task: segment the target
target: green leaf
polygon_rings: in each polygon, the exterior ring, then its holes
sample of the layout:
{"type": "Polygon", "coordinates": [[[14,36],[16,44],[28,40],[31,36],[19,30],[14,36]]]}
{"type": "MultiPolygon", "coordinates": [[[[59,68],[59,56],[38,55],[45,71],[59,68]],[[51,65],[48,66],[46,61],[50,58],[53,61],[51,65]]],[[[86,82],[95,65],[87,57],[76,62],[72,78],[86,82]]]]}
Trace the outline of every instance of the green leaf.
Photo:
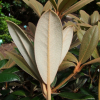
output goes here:
{"type": "Polygon", "coordinates": [[[99,21],[99,12],[98,11],[94,11],[92,15],[91,16],[91,24],[94,25],[99,21]]]}
{"type": "Polygon", "coordinates": [[[17,67],[16,65],[12,67],[4,70],[3,73],[12,73],[20,71],[19,70],[18,65],[17,67]]]}
{"type": "Polygon", "coordinates": [[[43,9],[43,5],[42,4],[35,0],[23,0],[27,5],[33,9],[33,10],[38,16],[39,18],[41,16],[43,9]]]}
{"type": "Polygon", "coordinates": [[[79,19],[79,18],[72,14],[69,14],[67,15],[75,19],[80,22],[81,22],[83,21],[79,19]]]}
{"type": "Polygon", "coordinates": [[[70,49],[77,47],[81,42],[80,43],[79,39],[78,39],[72,43],[70,47],[70,49]]]}
{"type": "Polygon", "coordinates": [[[3,95],[1,96],[5,96],[10,93],[10,89],[6,89],[8,90],[0,90],[0,93],[3,95]]]}
{"type": "Polygon", "coordinates": [[[88,26],[89,28],[92,27],[92,25],[85,23],[79,23],[76,25],[82,26],[87,28],[88,26]]]}
{"type": "Polygon", "coordinates": [[[81,42],[86,31],[79,29],[77,32],[78,39],[81,41],[79,42],[81,42]]]}
{"type": "Polygon", "coordinates": [[[90,22],[90,17],[84,10],[80,10],[81,20],[86,23],[89,24],[90,22]]]}
{"type": "Polygon", "coordinates": [[[37,79],[34,74],[32,70],[31,70],[29,66],[23,58],[23,57],[20,56],[14,53],[10,52],[5,52],[8,56],[12,58],[20,68],[30,75],[34,78],[37,79]]]}
{"type": "Polygon", "coordinates": [[[60,93],[59,96],[69,99],[80,99],[78,100],[85,99],[94,99],[94,97],[90,95],[85,95],[81,93],[74,93],[66,92],[62,92],[64,93],[60,93]]]}
{"type": "Polygon", "coordinates": [[[20,27],[14,23],[10,21],[7,21],[8,29],[13,40],[20,52],[29,66],[30,66],[30,68],[33,72],[35,76],[39,79],[41,79],[41,78],[37,69],[35,60],[34,51],[34,47],[29,39],[20,27]]]}
{"type": "Polygon", "coordinates": [[[77,59],[72,53],[68,52],[65,57],[64,60],[65,61],[69,61],[73,62],[78,63],[78,60],[77,59]]]}
{"type": "Polygon", "coordinates": [[[79,62],[83,63],[88,60],[91,55],[96,47],[99,39],[98,27],[96,26],[94,26],[88,29],[83,37],[83,38],[80,49],[79,54],[79,62]]]}
{"type": "Polygon", "coordinates": [[[77,78],[76,83],[74,83],[75,87],[74,91],[75,90],[78,90],[79,89],[87,82],[87,78],[77,78]]]}
{"type": "Polygon", "coordinates": [[[3,59],[5,60],[0,60],[0,70],[8,61],[8,59],[3,59]]]}
{"type": "Polygon", "coordinates": [[[55,1],[56,0],[50,0],[51,3],[56,10],[57,10],[57,5],[55,1]]]}
{"type": "Polygon", "coordinates": [[[58,71],[61,71],[66,69],[72,66],[76,67],[75,66],[77,65],[72,62],[67,61],[63,61],[59,67],[58,71]]]}
{"type": "MultiPolygon", "coordinates": [[[[60,84],[60,83],[66,79],[66,77],[68,77],[72,72],[72,70],[68,70],[67,72],[58,72],[60,73],[57,79],[57,82],[55,87],[60,84]],[[60,76],[60,74],[61,74],[61,75],[60,76]]],[[[62,85],[59,89],[63,88],[68,82],[68,80],[66,83],[62,85]]]]}
{"type": "Polygon", "coordinates": [[[98,58],[97,58],[88,62],[82,65],[85,65],[83,66],[87,65],[99,62],[100,64],[100,57],[98,58]]]}
{"type": "Polygon", "coordinates": [[[58,0],[57,5],[57,10],[59,6],[63,0],[58,0]]]}
{"type": "Polygon", "coordinates": [[[88,91],[90,90],[84,88],[80,88],[81,92],[86,95],[92,95],[90,96],[94,95],[90,92],[92,91],[88,91]]]}
{"type": "Polygon", "coordinates": [[[78,48],[74,48],[69,51],[75,55],[79,56],[79,49],[78,48]]]}
{"type": "Polygon", "coordinates": [[[92,55],[94,58],[98,58],[99,57],[99,53],[96,47],[95,49],[92,54],[92,55]]]}
{"type": "Polygon", "coordinates": [[[7,82],[16,81],[20,81],[20,79],[16,74],[10,73],[2,73],[4,72],[0,73],[0,83],[3,82],[7,82]]]}
{"type": "Polygon", "coordinates": [[[4,100],[16,100],[17,96],[13,95],[14,94],[10,94],[3,99],[4,100]]]}
{"type": "Polygon", "coordinates": [[[20,96],[26,96],[25,92],[21,90],[17,90],[17,91],[12,92],[12,94],[20,96]]]}
{"type": "Polygon", "coordinates": [[[58,9],[59,13],[61,13],[67,9],[78,0],[63,0],[60,4],[58,9]]]}
{"type": "Polygon", "coordinates": [[[78,10],[87,4],[93,1],[94,0],[80,0],[80,1],[68,8],[63,14],[64,15],[66,15],[70,13],[74,12],[78,10]]]}
{"type": "Polygon", "coordinates": [[[56,85],[57,79],[57,78],[56,76],[53,82],[52,81],[51,88],[52,88],[56,85]]]}
{"type": "Polygon", "coordinates": [[[30,100],[45,100],[42,94],[38,94],[40,95],[36,96],[32,99],[30,100]]]}
{"type": "Polygon", "coordinates": [[[19,100],[30,100],[30,98],[28,97],[24,97],[26,98],[22,98],[19,100]]]}
{"type": "Polygon", "coordinates": [[[52,6],[50,1],[47,1],[43,8],[43,11],[48,11],[46,10],[52,9],[52,6]]]}

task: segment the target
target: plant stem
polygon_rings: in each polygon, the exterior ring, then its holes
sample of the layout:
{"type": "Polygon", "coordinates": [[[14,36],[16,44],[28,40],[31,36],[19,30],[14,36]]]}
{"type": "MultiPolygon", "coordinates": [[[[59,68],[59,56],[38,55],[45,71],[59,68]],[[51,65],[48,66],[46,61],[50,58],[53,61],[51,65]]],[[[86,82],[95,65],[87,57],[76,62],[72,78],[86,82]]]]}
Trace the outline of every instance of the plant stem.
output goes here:
{"type": "Polygon", "coordinates": [[[73,73],[69,75],[66,79],[53,89],[52,90],[53,93],[55,91],[59,88],[66,82],[71,78],[77,74],[75,73],[73,73]]]}

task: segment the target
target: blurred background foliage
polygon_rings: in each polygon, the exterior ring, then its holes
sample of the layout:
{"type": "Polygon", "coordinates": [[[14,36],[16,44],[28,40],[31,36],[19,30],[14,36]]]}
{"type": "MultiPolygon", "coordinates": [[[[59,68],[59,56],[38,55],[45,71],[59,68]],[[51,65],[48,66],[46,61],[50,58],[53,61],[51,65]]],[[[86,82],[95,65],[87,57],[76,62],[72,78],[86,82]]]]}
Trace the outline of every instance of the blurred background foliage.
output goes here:
{"type": "MultiPolygon", "coordinates": [[[[9,33],[7,27],[6,20],[9,20],[14,22],[19,25],[21,24],[22,25],[27,25],[28,22],[31,22],[35,24],[36,25],[38,21],[39,18],[38,17],[33,11],[33,10],[24,3],[23,0],[1,0],[0,3],[0,38],[3,39],[4,43],[11,42],[12,39],[11,38],[9,35],[9,33]],[[4,39],[4,37],[8,38],[8,40],[4,39]],[[7,35],[4,35],[5,34],[7,35]]],[[[85,11],[89,14],[91,15],[93,11],[94,12],[96,10],[98,10],[100,14],[100,7],[95,3],[100,1],[98,0],[94,0],[94,1],[86,5],[85,7],[81,8],[81,9],[85,11]]],[[[42,5],[46,5],[44,4],[49,0],[36,0],[39,1],[42,5]]],[[[79,10],[76,12],[74,13],[79,14],[79,10]]],[[[56,0],[57,3],[58,0],[56,0]]],[[[76,0],[79,1],[81,0],[76,0]]]]}

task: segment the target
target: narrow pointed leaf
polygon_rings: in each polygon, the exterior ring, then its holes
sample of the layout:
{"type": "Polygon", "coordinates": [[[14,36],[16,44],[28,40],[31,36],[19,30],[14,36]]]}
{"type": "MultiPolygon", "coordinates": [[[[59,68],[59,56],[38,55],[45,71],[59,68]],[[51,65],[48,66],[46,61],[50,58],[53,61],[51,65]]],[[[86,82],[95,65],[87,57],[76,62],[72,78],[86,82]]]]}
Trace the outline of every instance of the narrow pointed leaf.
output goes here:
{"type": "Polygon", "coordinates": [[[99,56],[99,54],[97,48],[95,48],[94,53],[93,51],[92,55],[94,58],[98,58],[99,56]]]}
{"type": "Polygon", "coordinates": [[[62,62],[69,49],[70,45],[72,41],[73,33],[73,26],[70,26],[66,27],[63,31],[63,44],[62,51],[61,62],[62,62]]]}
{"type": "Polygon", "coordinates": [[[77,25],[85,27],[90,27],[88,28],[92,27],[92,25],[85,23],[78,23],[77,25]]]}
{"type": "Polygon", "coordinates": [[[87,4],[93,1],[94,0],[80,0],[80,1],[73,5],[62,14],[64,15],[74,12],[78,10],[87,4]]]}
{"type": "Polygon", "coordinates": [[[59,6],[63,0],[58,0],[57,4],[57,8],[58,10],[59,6]]]}
{"type": "Polygon", "coordinates": [[[80,13],[82,21],[86,23],[90,23],[90,18],[89,14],[87,14],[84,10],[80,10],[80,13]]]}
{"type": "Polygon", "coordinates": [[[99,12],[98,11],[94,11],[92,15],[91,16],[91,24],[94,25],[99,21],[99,12]]]}
{"type": "Polygon", "coordinates": [[[41,76],[44,82],[47,84],[47,78],[51,79],[50,80],[50,83],[52,83],[57,72],[60,62],[61,58],[62,44],[62,27],[61,22],[58,16],[53,12],[49,10],[50,11],[48,11],[42,15],[42,16],[39,21],[37,25],[35,37],[35,43],[34,41],[35,51],[35,56],[38,69],[41,76]],[[48,77],[48,73],[50,73],[50,77],[48,77]]]}
{"type": "Polygon", "coordinates": [[[20,71],[20,70],[17,65],[13,66],[13,67],[3,70],[3,73],[14,73],[20,71]]]}
{"type": "Polygon", "coordinates": [[[7,82],[16,81],[20,81],[20,79],[16,74],[10,73],[0,73],[0,83],[3,82],[7,82]]]}
{"type": "Polygon", "coordinates": [[[73,26],[73,31],[76,31],[77,27],[76,24],[70,21],[66,22],[68,23],[65,22],[65,26],[68,27],[69,26],[73,26]]]}
{"type": "Polygon", "coordinates": [[[32,31],[33,35],[35,35],[35,32],[36,28],[34,24],[30,22],[28,24],[31,31],[32,31]]]}
{"type": "Polygon", "coordinates": [[[78,0],[63,0],[60,4],[58,10],[60,13],[61,13],[67,9],[78,0]]]}
{"type": "Polygon", "coordinates": [[[15,23],[8,21],[7,20],[8,29],[13,40],[21,53],[25,60],[32,70],[37,77],[40,78],[40,76],[36,66],[34,54],[34,47],[26,35],[21,29],[21,28],[18,27],[15,23]]]}
{"type": "Polygon", "coordinates": [[[83,65],[87,65],[99,62],[100,64],[100,57],[98,58],[97,58],[86,63],[83,65]]]}
{"type": "Polygon", "coordinates": [[[80,22],[81,22],[83,21],[79,19],[79,18],[72,14],[69,14],[67,15],[75,19],[80,22]]]}
{"type": "Polygon", "coordinates": [[[50,0],[51,3],[56,10],[57,10],[57,5],[55,1],[56,0],[50,0]]]}
{"type": "Polygon", "coordinates": [[[43,11],[48,11],[46,10],[52,9],[52,5],[51,5],[50,1],[47,1],[43,8],[43,11]]]}
{"type": "Polygon", "coordinates": [[[67,61],[63,61],[59,67],[58,71],[61,71],[66,69],[72,66],[76,67],[75,66],[77,65],[72,62],[67,61]]]}
{"type": "Polygon", "coordinates": [[[68,61],[78,63],[78,60],[77,59],[72,53],[68,52],[65,57],[64,60],[64,61],[68,61]]]}
{"type": "Polygon", "coordinates": [[[63,92],[58,95],[64,98],[75,100],[76,99],[81,100],[94,99],[92,100],[96,99],[94,97],[90,95],[86,95],[81,93],[75,93],[67,92],[63,92]]]}
{"type": "Polygon", "coordinates": [[[83,63],[87,60],[88,60],[91,55],[96,47],[99,39],[98,27],[96,26],[94,26],[88,29],[83,37],[83,38],[80,49],[79,54],[79,60],[82,64],[83,63]]]}
{"type": "Polygon", "coordinates": [[[79,42],[81,42],[86,31],[79,29],[77,32],[78,39],[81,41],[79,42]]]}
{"type": "Polygon", "coordinates": [[[21,90],[18,90],[11,93],[12,94],[20,96],[26,96],[25,92],[21,90]]]}
{"type": "Polygon", "coordinates": [[[20,56],[14,53],[10,52],[5,52],[8,56],[12,58],[20,68],[33,77],[33,78],[38,79],[32,70],[23,58],[23,57],[20,56]]]}
{"type": "Polygon", "coordinates": [[[76,41],[71,44],[70,49],[71,49],[78,46],[81,42],[80,42],[78,38],[76,41]]]}
{"type": "Polygon", "coordinates": [[[8,61],[8,59],[3,59],[5,60],[0,60],[0,70],[8,61]]]}

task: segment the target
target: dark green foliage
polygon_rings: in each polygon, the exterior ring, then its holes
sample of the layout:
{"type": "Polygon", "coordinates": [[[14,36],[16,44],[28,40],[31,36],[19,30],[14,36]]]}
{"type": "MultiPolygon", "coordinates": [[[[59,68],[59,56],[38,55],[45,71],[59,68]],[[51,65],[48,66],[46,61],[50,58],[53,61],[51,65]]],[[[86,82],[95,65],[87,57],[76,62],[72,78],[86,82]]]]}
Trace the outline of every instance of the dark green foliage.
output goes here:
{"type": "MultiPolygon", "coordinates": [[[[82,8],[81,9],[85,11],[90,15],[96,10],[99,11],[100,14],[100,7],[95,3],[100,2],[100,0],[94,0],[94,1],[88,4],[82,8]]],[[[79,1],[80,0],[78,0],[78,1],[79,1]]]]}
{"type": "Polygon", "coordinates": [[[10,35],[9,34],[7,26],[6,20],[9,20],[15,22],[17,24],[21,24],[21,21],[16,20],[16,19],[11,16],[11,17],[6,16],[3,14],[2,16],[1,14],[0,21],[0,39],[3,39],[3,43],[8,43],[12,41],[12,39],[10,35]]]}
{"type": "Polygon", "coordinates": [[[16,19],[11,15],[10,16],[6,16],[3,12],[3,9],[7,11],[8,13],[10,10],[10,4],[6,2],[2,3],[4,2],[0,1],[0,7],[1,5],[0,12],[0,39],[3,39],[3,43],[8,43],[12,41],[12,39],[10,35],[9,34],[7,26],[6,20],[9,20],[14,22],[19,25],[20,23],[21,25],[21,21],[20,21],[16,19]]]}

